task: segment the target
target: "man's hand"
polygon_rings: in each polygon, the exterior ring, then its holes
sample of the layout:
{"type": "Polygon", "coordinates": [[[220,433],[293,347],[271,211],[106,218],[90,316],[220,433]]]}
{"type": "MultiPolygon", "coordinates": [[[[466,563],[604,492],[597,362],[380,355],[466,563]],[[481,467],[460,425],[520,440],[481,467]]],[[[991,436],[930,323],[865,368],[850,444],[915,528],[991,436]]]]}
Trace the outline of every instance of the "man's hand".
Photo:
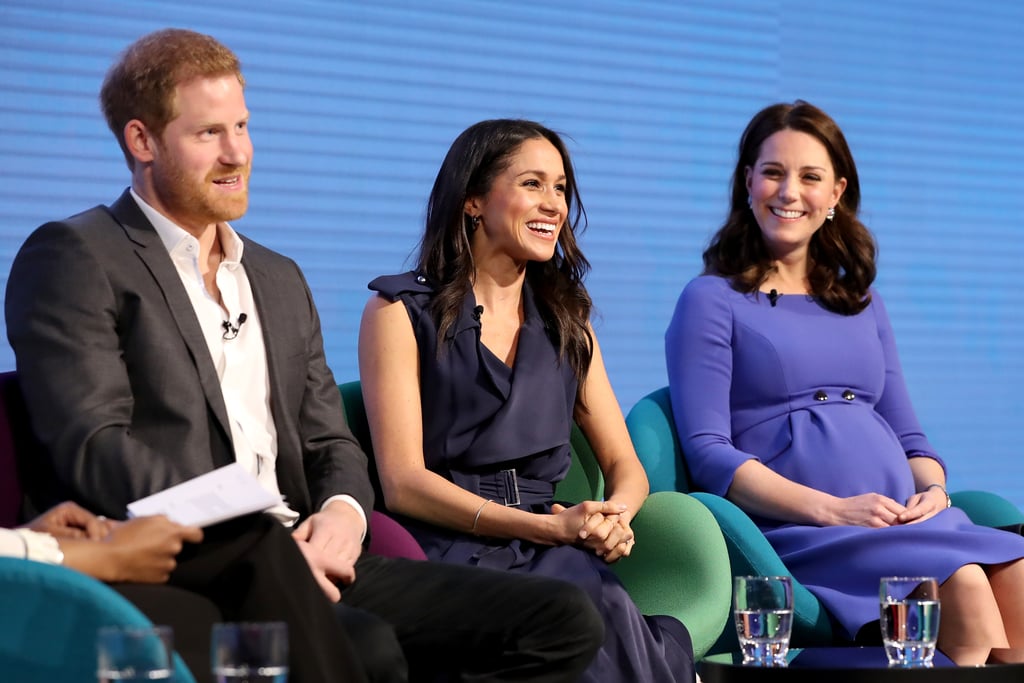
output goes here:
{"type": "Polygon", "coordinates": [[[330,599],[335,602],[341,600],[341,592],[334,582],[340,582],[346,585],[352,583],[356,577],[354,566],[362,551],[362,519],[352,506],[342,501],[334,501],[320,512],[309,517],[294,530],[292,534],[319,584],[330,599]]]}
{"type": "Polygon", "coordinates": [[[87,538],[97,540],[107,537],[112,525],[106,518],[97,516],[73,502],[68,501],[57,505],[30,522],[26,527],[34,531],[46,533],[59,538],[87,538]]]}

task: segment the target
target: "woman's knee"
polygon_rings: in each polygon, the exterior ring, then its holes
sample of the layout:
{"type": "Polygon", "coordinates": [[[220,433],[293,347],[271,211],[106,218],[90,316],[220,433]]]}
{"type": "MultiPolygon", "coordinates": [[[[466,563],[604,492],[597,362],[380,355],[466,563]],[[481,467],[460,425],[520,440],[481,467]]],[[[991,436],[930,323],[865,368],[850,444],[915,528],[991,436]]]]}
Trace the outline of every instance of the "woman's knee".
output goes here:
{"type": "Polygon", "coordinates": [[[982,566],[975,564],[970,564],[959,567],[940,587],[940,595],[944,600],[967,601],[971,603],[981,600],[994,600],[992,588],[987,574],[982,566]]]}

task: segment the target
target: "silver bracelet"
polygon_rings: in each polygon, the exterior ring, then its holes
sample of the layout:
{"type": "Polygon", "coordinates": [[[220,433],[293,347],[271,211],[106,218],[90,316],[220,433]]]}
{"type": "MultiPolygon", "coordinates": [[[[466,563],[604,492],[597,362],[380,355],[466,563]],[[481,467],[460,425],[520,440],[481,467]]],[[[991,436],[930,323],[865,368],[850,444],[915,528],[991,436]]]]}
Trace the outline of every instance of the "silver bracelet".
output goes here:
{"type": "Polygon", "coordinates": [[[471,529],[471,534],[472,532],[475,536],[477,532],[477,526],[483,510],[485,506],[494,501],[487,499],[481,504],[476,512],[471,529]]]}
{"type": "Polygon", "coordinates": [[[943,485],[938,483],[928,484],[924,490],[926,492],[933,488],[937,488],[941,490],[945,496],[946,500],[946,509],[952,507],[951,499],[948,493],[943,485]]]}

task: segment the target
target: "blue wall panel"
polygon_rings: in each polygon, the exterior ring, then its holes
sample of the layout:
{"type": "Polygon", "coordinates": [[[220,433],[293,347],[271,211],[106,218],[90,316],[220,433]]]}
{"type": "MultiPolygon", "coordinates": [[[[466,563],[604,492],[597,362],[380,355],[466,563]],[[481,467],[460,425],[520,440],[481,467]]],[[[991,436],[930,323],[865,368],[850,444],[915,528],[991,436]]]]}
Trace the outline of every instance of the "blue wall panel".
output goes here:
{"type": "MultiPolygon", "coordinates": [[[[1017,454],[1024,403],[1024,330],[1018,272],[1024,260],[1019,160],[1024,154],[1024,55],[1016,46],[1024,28],[1024,6],[1017,3],[903,0],[845,3],[690,0],[683,2],[568,1],[545,6],[463,0],[358,2],[254,0],[239,8],[185,0],[170,2],[0,0],[0,283],[21,240],[39,223],[114,199],[128,180],[123,160],[97,109],[96,96],[105,70],[119,51],[141,34],[170,24],[212,33],[238,52],[245,66],[256,149],[250,211],[235,227],[296,259],[307,273],[322,313],[328,358],[339,380],[356,378],[356,329],[371,277],[404,269],[415,248],[429,187],[450,141],[465,127],[485,117],[522,116],[537,119],[570,136],[590,225],[581,241],[595,269],[588,282],[598,308],[597,329],[623,409],[666,381],[661,340],[679,290],[700,268],[700,251],[723,218],[737,139],[749,117],[767,103],[801,97],[824,107],[843,125],[861,169],[865,218],[881,245],[879,286],[889,305],[912,395],[927,432],[951,466],[951,487],[995,489],[1024,506],[1024,460],[1017,454]]],[[[0,369],[13,368],[13,356],[3,344],[0,369]]]]}

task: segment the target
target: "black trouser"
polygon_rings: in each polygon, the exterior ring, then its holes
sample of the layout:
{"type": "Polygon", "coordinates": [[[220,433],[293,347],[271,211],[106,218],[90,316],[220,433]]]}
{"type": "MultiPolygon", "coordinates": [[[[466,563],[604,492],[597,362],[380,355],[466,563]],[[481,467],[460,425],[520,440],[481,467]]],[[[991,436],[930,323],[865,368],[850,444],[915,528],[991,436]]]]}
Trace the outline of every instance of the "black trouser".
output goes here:
{"type": "Polygon", "coordinates": [[[168,586],[114,585],[155,622],[174,626],[176,647],[199,681],[210,681],[209,630],[214,621],[286,621],[289,625],[291,680],[295,683],[365,681],[383,682],[415,680],[570,682],[578,678],[603,640],[603,622],[586,593],[562,581],[477,568],[364,555],[356,564],[356,583],[343,588],[342,602],[332,606],[316,583],[288,530],[267,516],[250,516],[207,528],[203,543],[185,549],[168,586]]]}
{"type": "Polygon", "coordinates": [[[316,582],[289,531],[270,517],[255,514],[206,528],[203,543],[184,548],[168,585],[117,584],[113,586],[137,606],[154,622],[174,627],[175,646],[199,682],[213,681],[210,664],[210,628],[217,621],[286,621],[289,627],[290,665],[289,680],[298,683],[366,681],[359,658],[322,590],[316,582]]]}
{"type": "MultiPolygon", "coordinates": [[[[557,580],[466,566],[364,555],[356,564],[356,583],[345,588],[338,609],[343,623],[368,612],[390,625],[408,662],[412,680],[419,680],[568,682],[577,680],[603,641],[603,621],[587,595],[573,585],[557,580]]],[[[395,650],[387,651],[388,641],[378,633],[366,639],[358,636],[371,631],[347,629],[361,655],[370,661],[387,662],[395,660],[395,650]]],[[[389,666],[371,666],[373,682],[399,681],[404,679],[380,673],[389,666]]]]}

